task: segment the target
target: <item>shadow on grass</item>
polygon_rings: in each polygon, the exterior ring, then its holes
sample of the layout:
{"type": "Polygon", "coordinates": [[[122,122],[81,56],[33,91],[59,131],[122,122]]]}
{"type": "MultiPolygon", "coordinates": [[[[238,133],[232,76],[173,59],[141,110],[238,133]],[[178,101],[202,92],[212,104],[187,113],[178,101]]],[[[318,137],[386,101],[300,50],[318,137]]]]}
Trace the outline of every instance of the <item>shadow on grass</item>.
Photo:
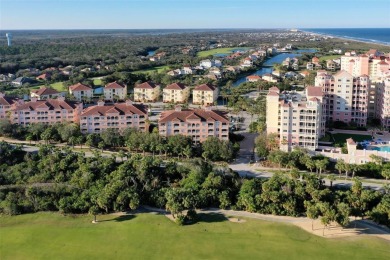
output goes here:
{"type": "Polygon", "coordinates": [[[197,214],[198,218],[198,223],[202,222],[205,223],[210,223],[223,222],[228,220],[223,214],[215,213],[199,213],[197,214]]]}
{"type": "Polygon", "coordinates": [[[135,218],[137,216],[133,215],[127,214],[125,215],[121,215],[111,219],[103,220],[98,220],[98,222],[107,222],[111,221],[120,222],[131,220],[135,218]]]}

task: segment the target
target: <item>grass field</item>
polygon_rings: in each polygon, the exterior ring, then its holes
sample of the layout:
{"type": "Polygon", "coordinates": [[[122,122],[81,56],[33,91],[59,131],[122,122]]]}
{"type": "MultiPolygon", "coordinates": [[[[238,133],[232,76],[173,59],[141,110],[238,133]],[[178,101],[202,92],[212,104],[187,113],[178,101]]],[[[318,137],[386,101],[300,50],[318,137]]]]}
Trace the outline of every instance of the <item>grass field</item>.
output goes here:
{"type": "MultiPolygon", "coordinates": [[[[57,83],[50,84],[50,86],[58,91],[66,91],[68,90],[64,87],[63,82],[55,82],[57,83]]],[[[39,88],[44,86],[45,85],[40,85],[33,88],[35,89],[39,89],[39,88]]]]}
{"type": "MultiPolygon", "coordinates": [[[[356,142],[356,141],[359,142],[366,140],[370,140],[372,139],[370,135],[364,135],[350,134],[339,133],[335,134],[332,134],[332,138],[333,137],[335,141],[334,143],[337,144],[341,145],[341,146],[345,144],[346,143],[346,139],[351,138],[356,142]]],[[[331,141],[333,141],[332,139],[331,141]]]]}
{"type": "Polygon", "coordinates": [[[95,86],[101,86],[102,84],[102,80],[100,79],[95,79],[97,78],[93,79],[93,82],[95,86]]]}
{"type": "Polygon", "coordinates": [[[178,226],[163,216],[143,213],[131,216],[118,216],[112,215],[98,216],[99,224],[91,224],[92,216],[65,217],[56,213],[36,213],[10,217],[0,217],[0,245],[1,259],[333,259],[387,259],[390,254],[389,242],[371,237],[362,237],[350,239],[327,239],[312,235],[292,225],[248,219],[246,223],[234,223],[227,221],[222,215],[201,215],[201,221],[197,224],[186,226],[178,226]]]}
{"type": "Polygon", "coordinates": [[[222,54],[229,54],[235,49],[251,49],[248,47],[233,47],[231,48],[219,48],[203,51],[198,52],[197,55],[199,57],[206,57],[211,55],[222,54]]]}
{"type": "Polygon", "coordinates": [[[134,71],[131,73],[147,73],[147,74],[155,72],[160,73],[165,72],[163,71],[167,71],[171,68],[170,67],[166,65],[164,66],[159,66],[147,69],[134,71]]]}
{"type": "Polygon", "coordinates": [[[333,59],[337,59],[341,57],[343,55],[325,55],[327,56],[323,56],[319,58],[320,60],[321,61],[333,59]]]}

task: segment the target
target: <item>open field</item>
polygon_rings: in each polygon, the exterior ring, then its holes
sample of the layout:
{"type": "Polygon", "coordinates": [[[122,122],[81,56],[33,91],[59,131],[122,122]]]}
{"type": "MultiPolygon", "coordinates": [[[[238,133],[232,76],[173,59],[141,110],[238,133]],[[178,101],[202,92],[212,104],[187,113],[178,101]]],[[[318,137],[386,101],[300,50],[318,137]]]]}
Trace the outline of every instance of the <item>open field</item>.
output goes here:
{"type": "MultiPolygon", "coordinates": [[[[58,91],[67,91],[67,90],[63,84],[63,82],[58,82],[50,84],[50,86],[58,91]]],[[[42,87],[46,85],[40,85],[35,87],[33,88],[36,89],[34,88],[38,89],[41,87],[42,87]]]]}
{"type": "Polygon", "coordinates": [[[197,55],[199,57],[206,57],[211,55],[222,54],[229,54],[235,49],[251,49],[248,47],[233,47],[231,48],[219,48],[203,51],[198,52],[197,55]]]}
{"type": "MultiPolygon", "coordinates": [[[[364,135],[350,134],[339,133],[335,134],[331,134],[334,139],[334,144],[338,144],[342,146],[346,143],[346,139],[351,138],[356,142],[360,142],[366,140],[370,140],[372,139],[370,135],[364,135]]],[[[332,141],[333,141],[333,139],[329,140],[332,141]]]]}
{"type": "Polygon", "coordinates": [[[321,60],[319,61],[324,61],[332,59],[337,59],[341,57],[343,55],[325,55],[327,56],[323,56],[319,58],[321,60]]]}
{"type": "Polygon", "coordinates": [[[131,73],[154,73],[152,72],[162,73],[163,71],[167,71],[171,68],[170,67],[166,65],[164,66],[159,66],[147,69],[134,71],[131,73]]]}
{"type": "Polygon", "coordinates": [[[180,227],[164,216],[145,213],[133,215],[113,215],[98,216],[99,224],[91,224],[92,216],[63,216],[57,213],[50,213],[44,212],[10,217],[6,216],[0,216],[0,245],[1,259],[179,259],[334,259],[387,259],[390,253],[389,243],[383,240],[371,237],[340,238],[328,239],[312,235],[293,225],[250,219],[236,223],[227,220],[223,215],[215,214],[200,214],[201,220],[198,224],[180,227]]]}

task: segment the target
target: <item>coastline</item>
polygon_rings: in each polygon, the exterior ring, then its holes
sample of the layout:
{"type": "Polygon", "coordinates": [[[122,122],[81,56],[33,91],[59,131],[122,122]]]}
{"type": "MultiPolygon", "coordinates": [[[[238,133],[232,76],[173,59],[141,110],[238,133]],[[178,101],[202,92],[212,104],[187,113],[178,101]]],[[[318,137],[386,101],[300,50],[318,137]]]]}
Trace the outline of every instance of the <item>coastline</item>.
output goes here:
{"type": "Polygon", "coordinates": [[[365,40],[361,39],[357,39],[350,37],[346,37],[334,35],[324,33],[320,33],[307,30],[303,29],[298,29],[299,32],[311,33],[311,34],[319,36],[324,36],[339,39],[348,41],[364,43],[369,44],[377,45],[386,47],[390,47],[390,43],[386,43],[378,41],[377,42],[373,41],[368,40],[370,39],[365,40]]]}

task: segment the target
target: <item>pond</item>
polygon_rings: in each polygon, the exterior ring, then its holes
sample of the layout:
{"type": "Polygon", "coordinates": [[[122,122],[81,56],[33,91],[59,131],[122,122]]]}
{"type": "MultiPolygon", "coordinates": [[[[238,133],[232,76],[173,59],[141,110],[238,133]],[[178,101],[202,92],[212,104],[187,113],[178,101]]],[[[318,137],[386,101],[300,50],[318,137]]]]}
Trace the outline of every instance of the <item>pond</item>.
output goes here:
{"type": "MultiPolygon", "coordinates": [[[[274,64],[282,63],[285,59],[289,57],[290,58],[298,57],[302,55],[302,53],[315,53],[317,49],[302,49],[298,50],[294,50],[293,52],[289,53],[281,53],[270,58],[266,60],[266,61],[263,65],[263,67],[252,74],[250,75],[257,75],[261,76],[268,73],[272,73],[274,64]]],[[[246,82],[246,76],[240,78],[233,83],[233,86],[237,86],[245,82],[246,82]]]]}

